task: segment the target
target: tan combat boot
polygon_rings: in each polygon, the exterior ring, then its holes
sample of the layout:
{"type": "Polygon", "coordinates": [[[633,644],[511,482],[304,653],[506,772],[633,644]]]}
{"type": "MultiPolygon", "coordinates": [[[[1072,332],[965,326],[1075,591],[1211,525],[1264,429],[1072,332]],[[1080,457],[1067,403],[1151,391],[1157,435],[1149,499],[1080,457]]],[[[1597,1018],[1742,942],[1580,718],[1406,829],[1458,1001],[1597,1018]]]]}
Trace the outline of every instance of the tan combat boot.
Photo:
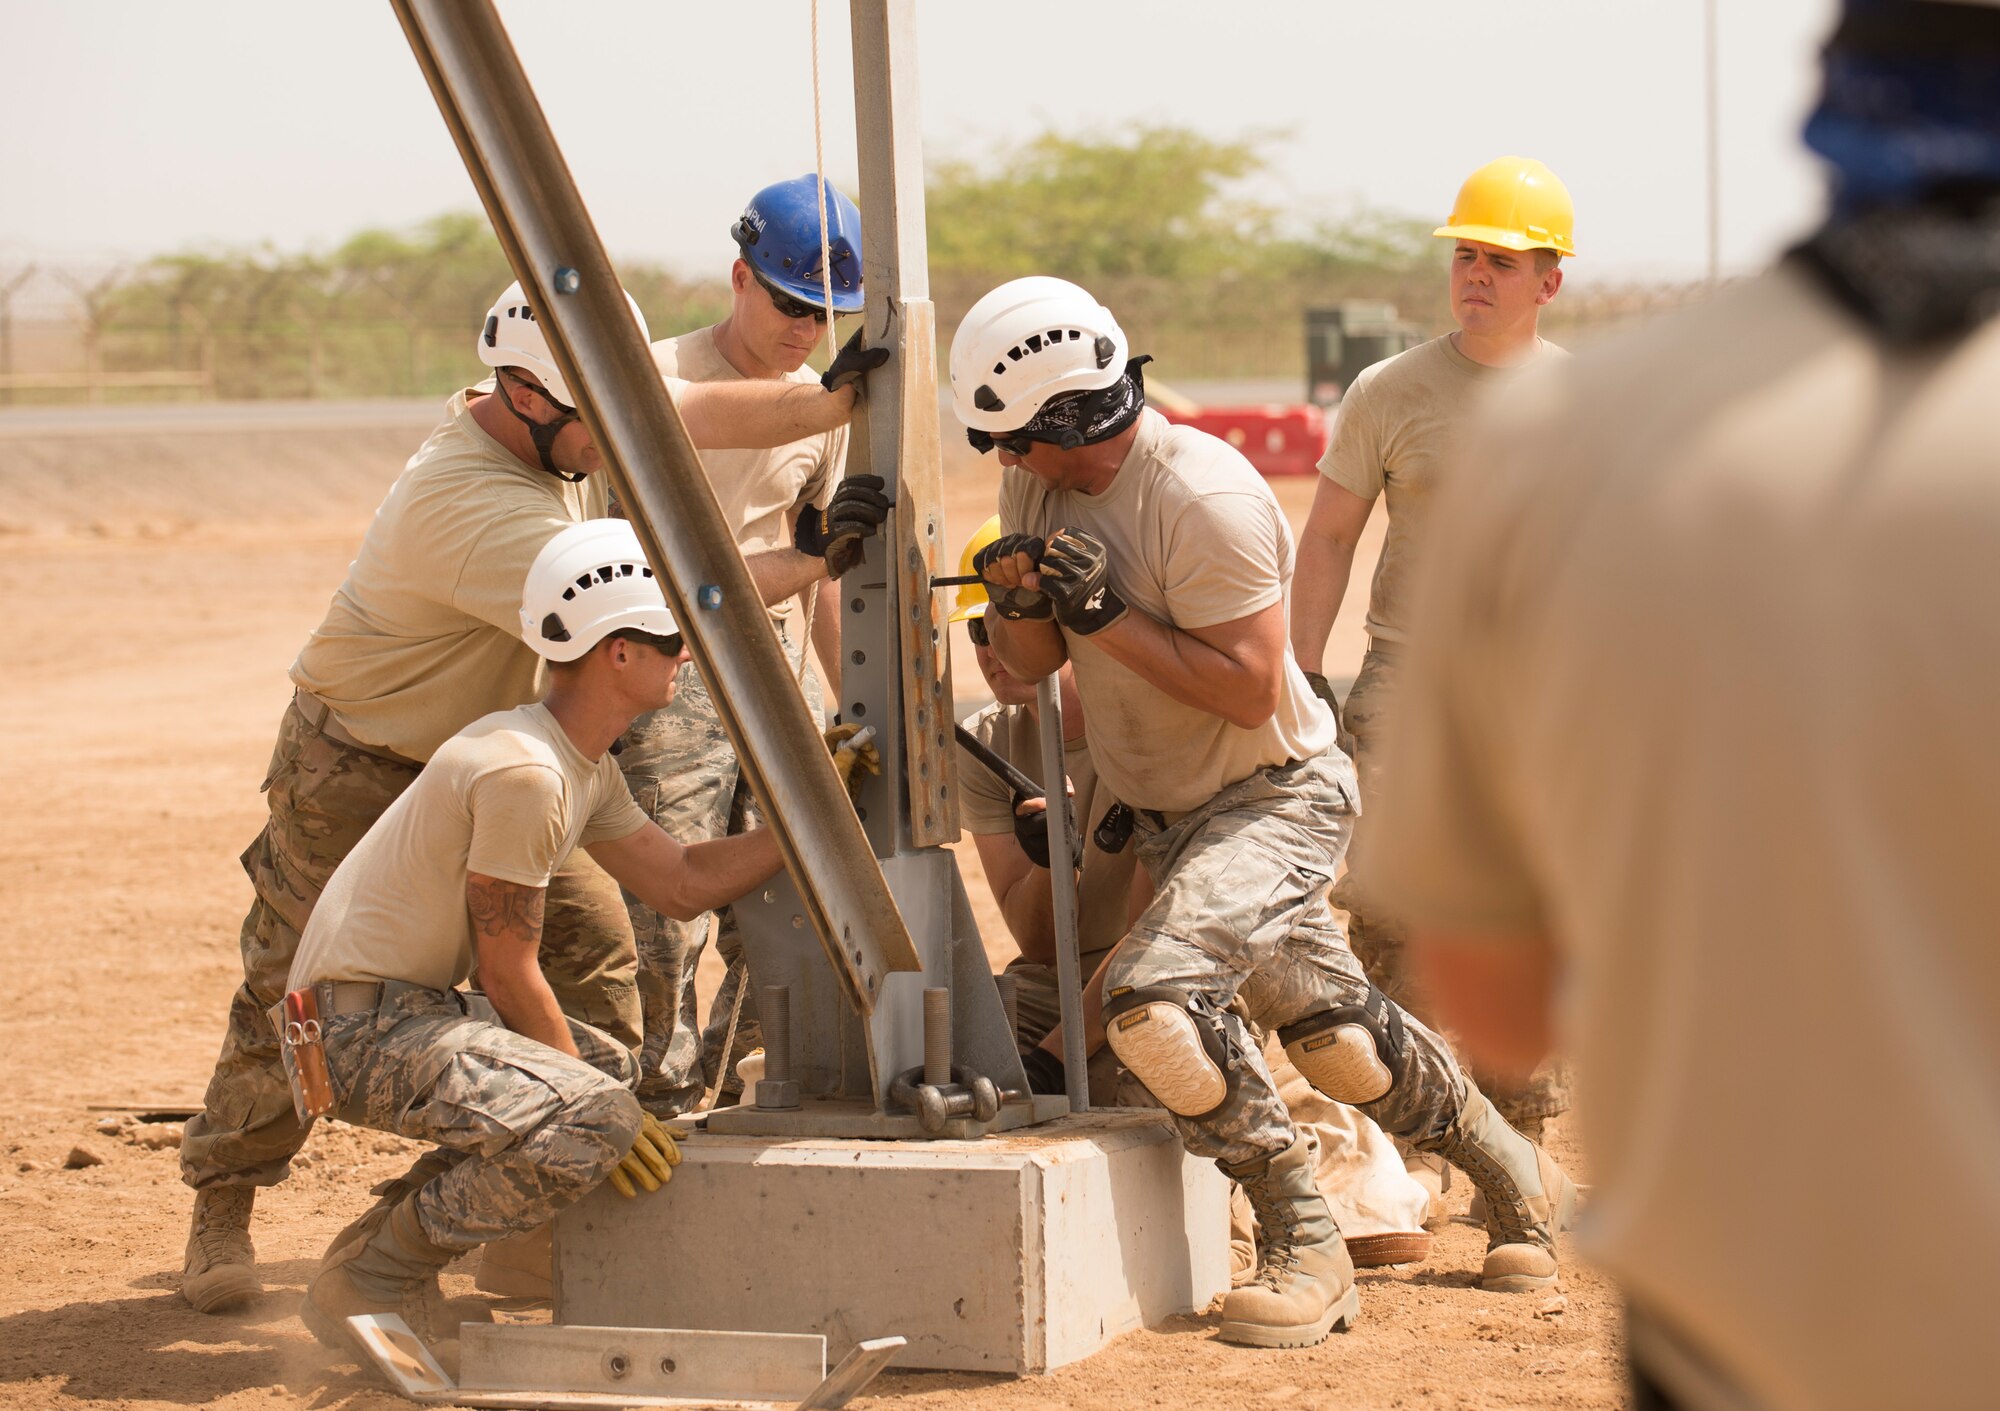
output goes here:
{"type": "Polygon", "coordinates": [[[435,1245],[422,1232],[413,1196],[390,1208],[366,1239],[329,1251],[309,1286],[301,1308],[301,1319],[321,1344],[369,1365],[366,1355],[349,1330],[347,1318],[362,1314],[396,1314],[426,1344],[447,1371],[456,1371],[456,1327],[448,1327],[437,1273],[462,1251],[435,1245]]]}
{"type": "Polygon", "coordinates": [[[550,1303],[553,1297],[552,1260],[552,1221],[531,1230],[489,1243],[481,1247],[475,1285],[479,1290],[508,1298],[550,1303]]]}
{"type": "Polygon", "coordinates": [[[461,1158],[455,1151],[435,1147],[420,1156],[405,1173],[398,1177],[378,1183],[370,1192],[377,1200],[334,1236],[323,1256],[323,1263],[339,1262],[352,1254],[352,1249],[372,1236],[393,1209],[434,1179],[449,1172],[461,1158]]]}
{"type": "Polygon", "coordinates": [[[1259,1347],[1294,1348],[1318,1345],[1334,1326],[1350,1327],[1358,1312],[1358,1295],[1353,1286],[1353,1268],[1345,1243],[1315,1182],[1316,1141],[1302,1136],[1283,1152],[1236,1166],[1218,1162],[1222,1170],[1242,1185],[1258,1223],[1258,1267],[1250,1282],[1225,1296],[1218,1336],[1224,1341],[1259,1347]]]}
{"type": "Polygon", "coordinates": [[[1493,1292],[1528,1292],[1555,1286],[1558,1274],[1553,1235],[1570,1224],[1576,1197],[1574,1183],[1548,1155],[1504,1121],[1488,1099],[1468,1082],[1468,1098],[1436,1150],[1465,1172],[1485,1198],[1489,1248],[1482,1268],[1481,1287],[1493,1292]]]}
{"type": "Polygon", "coordinates": [[[214,1313],[242,1305],[264,1292],[255,1270],[255,1257],[249,1229],[256,1187],[241,1185],[209,1188],[197,1192],[185,1256],[181,1291],[186,1301],[201,1313],[214,1313]]]}
{"type": "MultiPolygon", "coordinates": [[[[1547,1117],[1538,1115],[1516,1121],[1509,1119],[1509,1124],[1539,1148],[1543,1145],[1547,1117]]],[[[1465,1218],[1472,1224],[1483,1227],[1487,1224],[1487,1208],[1483,1193],[1475,1191],[1465,1218]]],[[[1568,1222],[1557,1226],[1552,1232],[1559,1234],[1570,1228],[1568,1222]]]]}

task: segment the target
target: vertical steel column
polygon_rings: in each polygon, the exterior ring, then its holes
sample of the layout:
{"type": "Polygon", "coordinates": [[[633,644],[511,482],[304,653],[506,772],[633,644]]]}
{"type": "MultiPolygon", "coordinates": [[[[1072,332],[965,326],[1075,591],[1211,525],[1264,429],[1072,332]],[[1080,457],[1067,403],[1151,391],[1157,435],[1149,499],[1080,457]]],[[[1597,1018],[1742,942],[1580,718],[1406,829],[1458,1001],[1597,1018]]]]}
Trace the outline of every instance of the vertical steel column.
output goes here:
{"type": "Polygon", "coordinates": [[[883,804],[893,810],[893,819],[871,817],[868,830],[879,854],[956,840],[956,767],[945,611],[930,584],[941,554],[943,532],[934,309],[929,298],[914,0],[853,0],[851,11],[868,342],[892,349],[891,362],[871,382],[868,405],[851,430],[850,472],[866,469],[895,487],[896,504],[884,537],[883,569],[851,576],[884,582],[886,614],[859,611],[851,594],[842,629],[871,661],[884,658],[894,697],[876,702],[865,694],[883,680],[848,650],[850,666],[864,668],[843,673],[843,701],[867,708],[869,721],[894,720],[901,777],[882,780],[883,804]]]}
{"type": "Polygon", "coordinates": [[[1039,733],[1047,802],[1046,820],[1052,883],[1059,1017],[1062,1025],[1067,1098],[1071,1112],[1085,1112],[1089,1106],[1088,1060],[1081,999],[1083,980],[1080,968],[1076,874],[1070,863],[1075,856],[1071,809],[1064,807],[1066,780],[1059,676],[1053,673],[1037,684],[1039,733]]]}
{"type": "Polygon", "coordinates": [[[754,781],[809,920],[849,1004],[870,1015],[891,973],[921,968],[916,948],[811,720],[703,469],[625,302],[615,274],[491,0],[391,0],[515,272],[528,292],[606,465],[691,644],[733,746],[754,781]]]}

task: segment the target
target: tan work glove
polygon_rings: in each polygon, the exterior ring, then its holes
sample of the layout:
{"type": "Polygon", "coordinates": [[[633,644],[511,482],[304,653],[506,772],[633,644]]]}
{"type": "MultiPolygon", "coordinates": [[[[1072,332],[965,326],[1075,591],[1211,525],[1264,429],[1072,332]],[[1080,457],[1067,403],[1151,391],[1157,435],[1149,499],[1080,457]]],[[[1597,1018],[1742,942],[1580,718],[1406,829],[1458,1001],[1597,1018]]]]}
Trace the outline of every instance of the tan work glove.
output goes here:
{"type": "Polygon", "coordinates": [[[880,775],[882,771],[880,750],[871,738],[858,744],[849,743],[864,729],[873,729],[843,722],[826,730],[823,738],[831,754],[836,770],[852,801],[858,793],[861,775],[880,775]]]}
{"type": "Polygon", "coordinates": [[[630,1199],[636,1197],[641,1189],[649,1193],[658,1190],[672,1178],[672,1168],[683,1160],[674,1138],[651,1114],[644,1114],[639,1133],[631,1149],[609,1175],[608,1180],[621,1196],[630,1199]]]}

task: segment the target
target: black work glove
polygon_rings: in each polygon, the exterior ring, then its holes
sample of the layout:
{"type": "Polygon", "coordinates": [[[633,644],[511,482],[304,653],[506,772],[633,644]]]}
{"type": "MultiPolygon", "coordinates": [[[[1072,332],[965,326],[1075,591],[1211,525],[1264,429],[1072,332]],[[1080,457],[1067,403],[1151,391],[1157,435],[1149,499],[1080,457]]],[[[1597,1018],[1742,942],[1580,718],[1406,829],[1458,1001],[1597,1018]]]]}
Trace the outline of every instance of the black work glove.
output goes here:
{"type": "MultiPolygon", "coordinates": [[[[1023,851],[1034,865],[1047,869],[1050,865],[1050,857],[1045,795],[1015,794],[1014,834],[1023,851]],[[1024,814],[1020,812],[1022,804],[1038,801],[1044,806],[1024,814]]],[[[1082,866],[1083,841],[1076,829],[1070,801],[1066,798],[1064,804],[1069,816],[1073,868],[1082,866]]]]}
{"type": "Polygon", "coordinates": [[[1108,552],[1103,542],[1082,530],[1062,529],[1048,541],[1039,562],[1043,591],[1053,603],[1056,620],[1067,630],[1088,636],[1111,626],[1128,611],[1128,606],[1110,585],[1108,577],[1108,552]]]}
{"type": "Polygon", "coordinates": [[[840,349],[820,379],[823,386],[832,393],[861,382],[866,374],[881,366],[889,358],[889,349],[885,347],[862,347],[861,340],[865,330],[857,328],[840,349]]]}
{"type": "Polygon", "coordinates": [[[1046,869],[1051,864],[1047,828],[1046,799],[1017,794],[1014,798],[1013,832],[1017,842],[1027,857],[1035,866],[1046,869]],[[1023,805],[1033,801],[1044,803],[1044,808],[1021,811],[1023,805]]]}
{"type": "Polygon", "coordinates": [[[1066,1095],[1066,1067],[1062,1060],[1038,1047],[1026,1051],[1021,1056],[1031,1093],[1043,1095],[1066,1095]]]}
{"type": "MultiPolygon", "coordinates": [[[[1007,588],[988,581],[987,585],[990,605],[1002,617],[1011,620],[1035,619],[1042,620],[1052,617],[1053,606],[1044,592],[1019,587],[1007,588]]],[[[994,562],[1024,552],[1038,563],[1044,551],[1044,541],[1036,536],[1014,534],[1004,535],[980,551],[974,558],[973,569],[983,577],[994,562]]]]}
{"type": "Polygon", "coordinates": [[[844,478],[822,511],[807,505],[800,510],[793,540],[800,551],[826,560],[830,577],[838,579],[862,560],[862,540],[880,530],[892,503],[885,494],[883,478],[873,475],[854,475],[844,478]]]}
{"type": "Polygon", "coordinates": [[[1354,754],[1354,742],[1344,723],[1341,703],[1326,677],[1321,673],[1307,671],[1305,676],[1313,694],[1328,705],[1335,719],[1337,731],[1337,745],[1343,753],[1352,758],[1354,754]]]}

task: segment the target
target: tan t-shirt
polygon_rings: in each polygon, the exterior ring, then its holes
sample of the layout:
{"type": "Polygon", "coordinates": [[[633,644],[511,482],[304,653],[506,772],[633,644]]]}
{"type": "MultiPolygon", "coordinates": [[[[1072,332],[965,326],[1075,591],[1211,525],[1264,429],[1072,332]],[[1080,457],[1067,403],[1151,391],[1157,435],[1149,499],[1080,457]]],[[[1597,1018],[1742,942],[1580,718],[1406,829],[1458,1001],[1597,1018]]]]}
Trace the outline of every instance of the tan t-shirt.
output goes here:
{"type": "MultiPolygon", "coordinates": [[[[841,427],[772,449],[703,450],[700,455],[725,518],[735,528],[738,547],[745,556],[793,544],[790,511],[802,502],[823,508],[843,473],[847,430],[841,427]]],[[[745,380],[718,349],[713,326],[652,344],[655,362],[663,374],[693,382],[745,380]]],[[[773,618],[787,618],[797,609],[797,596],[770,605],[773,618]]],[[[818,376],[803,366],[784,378],[795,383],[817,383],[818,376]]]]}
{"type": "MultiPolygon", "coordinates": [[[[1100,495],[1047,490],[1020,466],[1004,471],[1000,509],[1004,532],[1044,536],[1066,526],[1086,531],[1107,543],[1110,584],[1131,607],[1175,628],[1201,628],[1238,620],[1287,599],[1294,563],[1292,532],[1271,489],[1246,459],[1226,442],[1189,427],[1174,425],[1149,408],[1111,485],[1100,495]]],[[[1170,812],[1190,811],[1260,769],[1318,755],[1331,746],[1336,732],[1330,711],[1313,695],[1287,646],[1284,689],[1274,718],[1251,731],[1176,700],[1109,656],[1091,637],[1064,632],[1076,683],[1090,719],[1090,750],[1104,784],[1132,807],[1170,812]]]]}
{"type": "MultiPolygon", "coordinates": [[[[1415,566],[1425,539],[1434,491],[1460,434],[1483,392],[1534,365],[1500,368],[1485,366],[1463,355],[1447,334],[1364,369],[1342,398],[1328,448],[1318,465],[1321,475],[1365,501],[1385,496],[1389,522],[1371,590],[1366,628],[1371,637],[1403,643],[1415,566]]],[[[1569,356],[1563,349],[1544,341],[1540,358],[1569,356]]]]}
{"type": "Polygon", "coordinates": [[[481,718],[440,746],[414,783],[396,800],[336,869],[307,923],[289,978],[293,988],[321,980],[396,980],[443,990],[467,978],[473,962],[473,939],[466,898],[467,873],[474,872],[530,887],[543,887],[575,848],[628,836],[647,824],[609,753],[593,763],[582,755],[543,704],[536,703],[481,718]]]}
{"type": "Polygon", "coordinates": [[[530,701],[540,695],[541,661],[521,640],[520,606],[528,568],[550,537],[571,523],[607,514],[603,477],[571,483],[520,461],[480,428],[470,415],[470,388],[449,399],[446,418],[414,455],[385,498],[324,618],[291,668],[291,679],[329,704],[342,724],[359,739],[420,761],[471,720],[530,701]]]}
{"type": "Polygon", "coordinates": [[[2000,1258],[2000,746],[2000,450],[1992,415],[2000,377],[2000,320],[1943,353],[1890,355],[1789,267],[1522,382],[1480,441],[1480,474],[1460,478],[1440,507],[1390,744],[1392,769],[1359,868],[1379,900],[1418,926],[1550,936],[1565,961],[1558,1025],[1575,1062],[1596,1194],[1585,1221],[1589,1248],[1643,1310],[1704,1348],[1760,1405],[1792,1411],[1993,1404],[1991,1313],[1975,1286],[2000,1258]]]}
{"type": "MultiPolygon", "coordinates": [[[[1078,892],[1078,937],[1083,976],[1087,980],[1104,954],[1122,938],[1126,929],[1137,848],[1129,844],[1118,853],[1105,853],[1090,836],[1117,799],[1098,777],[1085,737],[1064,741],[1064,769],[1072,789],[1075,820],[1086,842],[1078,892]]],[[[1027,708],[995,704],[965,720],[965,728],[989,748],[1039,783],[1045,784],[1038,724],[1027,708]]],[[[976,835],[1013,834],[1014,800],[1008,786],[968,753],[960,754],[960,827],[976,835]]]]}

